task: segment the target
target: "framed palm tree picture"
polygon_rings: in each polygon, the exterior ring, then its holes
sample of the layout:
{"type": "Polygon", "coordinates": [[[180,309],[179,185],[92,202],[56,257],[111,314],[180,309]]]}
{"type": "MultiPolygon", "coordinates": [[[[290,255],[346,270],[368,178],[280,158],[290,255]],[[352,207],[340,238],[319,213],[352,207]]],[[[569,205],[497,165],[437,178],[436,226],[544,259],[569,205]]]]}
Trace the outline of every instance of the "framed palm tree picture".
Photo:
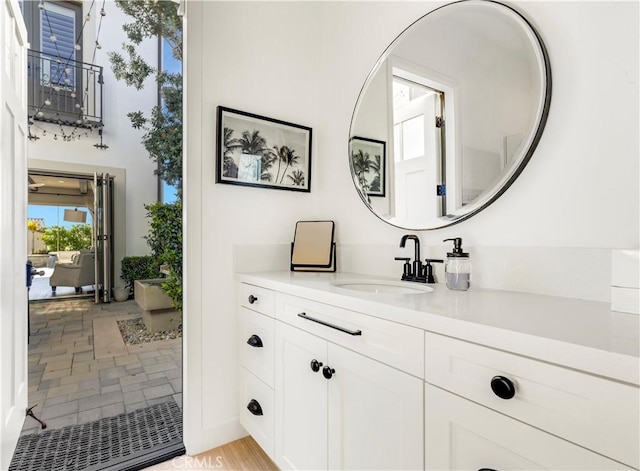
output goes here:
{"type": "Polygon", "coordinates": [[[311,184],[311,156],[312,128],[224,107],[217,106],[217,144],[216,183],[221,183],[305,192],[310,192],[311,184]]]}
{"type": "Polygon", "coordinates": [[[371,196],[375,196],[384,197],[386,184],[386,142],[378,140],[360,137],[352,137],[350,140],[350,149],[351,167],[353,174],[364,194],[371,196]]]}

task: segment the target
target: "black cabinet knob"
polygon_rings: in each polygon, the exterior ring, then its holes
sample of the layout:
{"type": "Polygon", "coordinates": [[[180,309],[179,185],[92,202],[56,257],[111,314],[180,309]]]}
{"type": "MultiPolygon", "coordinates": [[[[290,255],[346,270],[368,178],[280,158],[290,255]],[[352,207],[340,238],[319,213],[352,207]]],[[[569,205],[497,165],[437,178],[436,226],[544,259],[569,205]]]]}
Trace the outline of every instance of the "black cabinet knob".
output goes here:
{"type": "Polygon", "coordinates": [[[491,388],[494,393],[499,397],[506,400],[513,398],[515,395],[516,389],[514,384],[509,378],[502,376],[496,376],[491,379],[491,388]]]}
{"type": "Polygon", "coordinates": [[[497,470],[490,468],[481,468],[477,471],[497,471],[497,470]]]}
{"type": "Polygon", "coordinates": [[[327,379],[331,379],[333,375],[334,373],[335,375],[335,369],[328,367],[330,366],[325,366],[323,369],[323,376],[327,379]]]}
{"type": "Polygon", "coordinates": [[[261,407],[257,400],[253,399],[248,403],[247,408],[251,414],[258,416],[262,416],[263,412],[261,407]]]}
{"type": "Polygon", "coordinates": [[[323,365],[323,363],[318,361],[315,359],[313,359],[310,363],[311,370],[314,372],[318,372],[323,365]]]}
{"type": "Polygon", "coordinates": [[[251,345],[250,346],[258,348],[263,347],[263,343],[260,337],[259,336],[254,334],[247,340],[247,344],[251,345]]]}
{"type": "Polygon", "coordinates": [[[253,295],[249,295],[248,300],[248,301],[250,304],[254,304],[258,299],[257,297],[253,295]]]}

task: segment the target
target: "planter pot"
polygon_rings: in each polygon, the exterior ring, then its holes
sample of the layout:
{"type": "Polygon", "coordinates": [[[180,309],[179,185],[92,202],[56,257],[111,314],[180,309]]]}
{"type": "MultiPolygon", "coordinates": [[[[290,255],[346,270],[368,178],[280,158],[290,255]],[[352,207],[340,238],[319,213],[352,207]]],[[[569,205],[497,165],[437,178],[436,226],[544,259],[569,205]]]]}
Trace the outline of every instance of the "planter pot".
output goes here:
{"type": "Polygon", "coordinates": [[[175,310],[171,299],[162,289],[160,285],[167,279],[136,280],[134,283],[134,299],[143,311],[143,321],[147,329],[151,332],[163,331],[175,328],[181,321],[181,312],[175,310]]]}
{"type": "Polygon", "coordinates": [[[135,280],[134,285],[134,298],[138,305],[145,311],[149,311],[161,309],[167,309],[172,308],[172,303],[171,299],[162,289],[160,285],[167,280],[163,278],[158,279],[135,280]]]}
{"type": "Polygon", "coordinates": [[[113,296],[115,301],[118,302],[122,302],[128,300],[130,291],[131,290],[127,287],[117,287],[113,288],[113,296]]]}

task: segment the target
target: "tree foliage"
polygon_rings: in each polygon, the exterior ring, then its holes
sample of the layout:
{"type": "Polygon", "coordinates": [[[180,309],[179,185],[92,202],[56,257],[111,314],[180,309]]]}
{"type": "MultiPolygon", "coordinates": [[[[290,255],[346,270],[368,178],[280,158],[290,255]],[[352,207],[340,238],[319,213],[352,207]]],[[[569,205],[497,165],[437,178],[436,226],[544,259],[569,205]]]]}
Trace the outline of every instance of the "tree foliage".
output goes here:
{"type": "Polygon", "coordinates": [[[92,243],[92,229],[90,224],[76,224],[68,228],[61,226],[51,226],[44,229],[42,239],[48,251],[66,251],[87,249],[91,247],[92,243]]]}
{"type": "Polygon", "coordinates": [[[108,54],[115,77],[138,90],[143,88],[147,78],[154,76],[158,85],[162,101],[162,106],[154,106],[149,115],[139,110],[127,113],[133,128],[145,130],[142,142],[152,161],[158,164],[157,174],[170,185],[175,186],[179,197],[181,196],[182,180],[182,73],[168,73],[150,65],[137,51],[136,47],[145,39],[162,37],[171,49],[173,57],[182,63],[182,20],[177,13],[177,4],[170,0],[116,0],[116,6],[133,19],[132,23],[123,24],[123,28],[129,41],[122,45],[122,52],[109,52],[108,54]]]}
{"type": "Polygon", "coordinates": [[[40,231],[41,227],[39,222],[34,220],[28,220],[27,223],[27,230],[33,233],[40,231]]]}
{"type": "Polygon", "coordinates": [[[160,92],[161,105],[153,107],[149,114],[139,110],[127,113],[133,128],[145,130],[141,141],[152,161],[158,164],[156,174],[169,184],[176,187],[179,200],[171,204],[156,203],[145,206],[150,223],[150,230],[146,238],[155,262],[168,266],[171,275],[161,287],[172,299],[177,309],[182,309],[182,204],[180,200],[182,195],[182,102],[183,90],[181,73],[169,73],[152,66],[138,53],[136,48],[143,40],[161,37],[170,48],[174,59],[181,63],[183,58],[182,43],[182,20],[177,13],[177,4],[170,0],[116,0],[116,5],[134,21],[122,26],[129,42],[123,44],[122,52],[110,52],[109,57],[115,77],[138,90],[143,88],[147,79],[154,75],[160,92]]]}
{"type": "Polygon", "coordinates": [[[164,290],[173,301],[177,309],[182,310],[182,240],[182,201],[168,204],[159,202],[145,206],[150,223],[150,233],[145,237],[154,257],[162,265],[166,265],[170,272],[170,276],[162,286],[164,290]]]}

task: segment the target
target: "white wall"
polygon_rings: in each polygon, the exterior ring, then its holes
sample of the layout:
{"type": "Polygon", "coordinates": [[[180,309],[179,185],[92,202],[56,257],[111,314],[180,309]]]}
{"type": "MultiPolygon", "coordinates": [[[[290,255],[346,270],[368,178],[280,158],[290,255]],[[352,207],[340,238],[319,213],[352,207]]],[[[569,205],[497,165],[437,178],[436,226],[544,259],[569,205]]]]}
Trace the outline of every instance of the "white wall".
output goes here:
{"type": "MultiPolygon", "coordinates": [[[[187,122],[185,195],[186,260],[185,344],[186,348],[185,422],[187,451],[193,454],[241,435],[236,412],[236,306],[233,251],[248,246],[257,255],[259,248],[286,256],[287,250],[277,250],[290,242],[297,219],[335,219],[339,243],[362,249],[350,251],[349,267],[390,266],[386,251],[367,250],[367,247],[393,247],[405,231],[390,226],[377,219],[361,202],[351,180],[348,162],[348,134],[353,108],[363,82],[383,50],[410,22],[441,3],[421,2],[187,2],[187,122]],[[214,184],[215,140],[215,108],[218,104],[313,127],[313,178],[311,195],[214,184]]],[[[443,238],[460,236],[472,247],[506,247],[531,253],[532,248],[565,248],[566,252],[590,254],[592,249],[638,248],[639,227],[638,62],[638,3],[601,2],[523,2],[516,5],[534,24],[548,46],[553,74],[553,96],[548,124],[534,157],[514,185],[495,203],[471,219],[452,227],[419,234],[425,246],[440,247],[443,238]]],[[[547,265],[570,276],[585,276],[581,266],[564,264],[570,257],[547,265]]],[[[243,258],[235,267],[253,269],[251,259],[243,258]]],[[[529,267],[524,272],[533,274],[537,257],[529,257],[529,267]]],[[[272,259],[272,266],[286,266],[286,260],[272,259]]],[[[601,256],[593,270],[604,269],[601,256]]]]}
{"type": "MultiPolygon", "coordinates": [[[[117,8],[112,0],[108,0],[104,7],[107,14],[104,18],[99,39],[103,47],[96,54],[94,64],[103,66],[104,79],[103,94],[104,98],[103,119],[104,124],[103,141],[109,148],[101,151],[93,146],[100,141],[96,131],[78,141],[68,142],[53,139],[52,134],[59,131],[59,127],[36,122],[31,131],[42,138],[28,143],[29,168],[50,169],[90,173],[110,171],[127,177],[128,185],[122,176],[114,179],[116,201],[121,203],[115,207],[116,219],[123,221],[116,229],[116,236],[122,239],[123,252],[116,253],[115,266],[119,273],[121,257],[125,255],[140,255],[150,253],[144,237],[149,230],[143,205],[157,200],[157,178],[153,173],[155,166],[140,142],[144,131],[133,129],[125,113],[138,110],[149,111],[157,100],[157,88],[153,79],[148,79],[143,90],[138,91],[122,82],[117,81],[113,75],[107,55],[108,51],[119,51],[126,37],[121,27],[124,22],[130,22],[129,18],[117,8]],[[43,137],[40,128],[47,128],[47,135],[43,137]],[[48,166],[47,161],[54,162],[48,166]]],[[[84,62],[91,62],[93,57],[93,47],[101,3],[96,3],[85,34],[83,56],[84,62]]],[[[141,44],[137,50],[151,64],[157,63],[157,40],[147,40],[141,44]]],[[[85,10],[91,3],[86,2],[85,10]]],[[[67,128],[67,134],[73,128],[67,128]]]]}

